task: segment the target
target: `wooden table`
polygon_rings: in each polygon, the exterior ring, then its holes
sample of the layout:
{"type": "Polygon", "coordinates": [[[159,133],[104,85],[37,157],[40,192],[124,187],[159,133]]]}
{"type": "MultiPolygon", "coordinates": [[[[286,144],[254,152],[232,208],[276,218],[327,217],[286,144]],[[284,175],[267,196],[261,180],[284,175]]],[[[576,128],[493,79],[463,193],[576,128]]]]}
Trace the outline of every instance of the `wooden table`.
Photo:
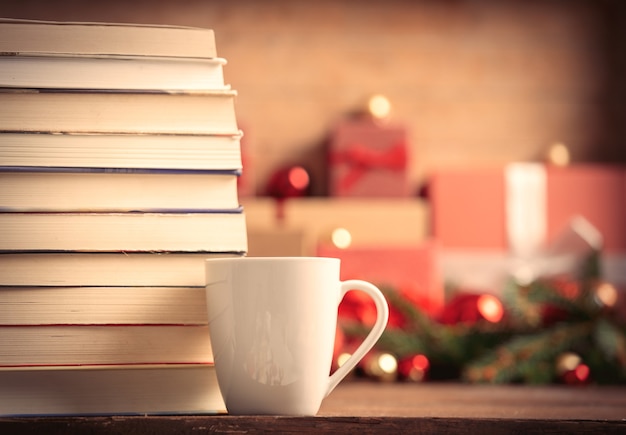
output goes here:
{"type": "Polygon", "coordinates": [[[571,434],[626,434],[626,387],[576,387],[556,386],[542,387],[520,386],[495,386],[425,383],[421,384],[344,381],[323,403],[318,416],[312,417],[251,416],[241,417],[224,415],[218,416],[74,417],[0,418],[0,434],[72,434],[76,433],[105,434],[145,434],[166,433],[189,434],[213,433],[244,434],[273,432],[284,433],[321,432],[367,434],[380,433],[495,434],[530,433],[571,434]]]}

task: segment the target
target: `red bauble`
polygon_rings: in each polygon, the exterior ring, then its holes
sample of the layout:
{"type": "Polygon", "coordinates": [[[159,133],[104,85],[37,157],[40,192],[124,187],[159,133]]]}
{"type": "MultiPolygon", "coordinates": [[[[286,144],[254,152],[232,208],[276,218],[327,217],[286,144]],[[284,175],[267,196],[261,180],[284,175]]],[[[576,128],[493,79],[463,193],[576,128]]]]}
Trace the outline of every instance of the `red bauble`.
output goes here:
{"type": "MultiPolygon", "coordinates": [[[[339,307],[339,314],[340,318],[354,320],[359,322],[367,326],[373,326],[377,318],[377,312],[375,304],[372,300],[366,293],[359,291],[350,291],[344,298],[339,307]]],[[[389,308],[389,314],[388,327],[393,328],[402,328],[407,324],[407,320],[403,314],[394,306],[390,303],[389,308]]]]}
{"type": "Polygon", "coordinates": [[[589,367],[585,364],[581,363],[575,369],[565,372],[562,376],[563,382],[569,385],[584,385],[590,383],[590,371],[589,367]]]}
{"type": "Polygon", "coordinates": [[[266,189],[269,196],[273,197],[277,200],[276,205],[276,219],[280,224],[284,219],[284,215],[285,201],[290,198],[301,197],[307,195],[309,191],[310,179],[308,172],[302,166],[292,166],[275,171],[270,178],[266,189]]]}
{"type": "Polygon", "coordinates": [[[500,322],[504,315],[504,309],[499,299],[492,295],[466,292],[459,292],[446,305],[436,319],[441,323],[451,325],[461,323],[472,325],[479,321],[485,320],[494,323],[500,322]]]}
{"type": "Polygon", "coordinates": [[[308,193],[310,184],[310,177],[308,171],[301,166],[290,166],[276,171],[271,176],[267,185],[267,194],[278,199],[284,199],[304,196],[308,193]]]}
{"type": "Polygon", "coordinates": [[[400,379],[404,380],[417,382],[424,381],[427,377],[430,366],[430,362],[426,355],[420,354],[416,354],[403,358],[398,364],[398,375],[400,379]]]}

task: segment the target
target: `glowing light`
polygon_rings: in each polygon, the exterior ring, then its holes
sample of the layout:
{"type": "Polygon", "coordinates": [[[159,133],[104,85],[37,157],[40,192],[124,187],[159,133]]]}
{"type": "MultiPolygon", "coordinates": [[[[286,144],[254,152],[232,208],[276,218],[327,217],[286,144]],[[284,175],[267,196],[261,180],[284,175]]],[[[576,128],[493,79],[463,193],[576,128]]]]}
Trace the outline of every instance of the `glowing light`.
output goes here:
{"type": "Polygon", "coordinates": [[[340,368],[351,356],[351,354],[349,353],[341,353],[337,358],[337,364],[340,368]]]}
{"type": "Polygon", "coordinates": [[[425,355],[420,354],[416,355],[412,358],[412,364],[413,368],[423,371],[426,371],[429,367],[430,364],[428,359],[425,355]]]}
{"type": "Polygon", "coordinates": [[[618,293],[616,289],[612,284],[608,283],[602,283],[596,288],[595,295],[598,301],[603,305],[609,307],[613,307],[617,303],[618,297],[618,293]]]}
{"type": "Polygon", "coordinates": [[[380,119],[384,118],[388,116],[391,110],[391,105],[389,101],[385,96],[381,95],[374,95],[369,99],[368,106],[368,110],[373,117],[380,119]]]}
{"type": "Polygon", "coordinates": [[[290,169],[288,174],[288,178],[289,182],[295,189],[300,190],[304,190],[308,187],[309,183],[309,176],[307,171],[303,167],[297,166],[290,169]]]}
{"type": "Polygon", "coordinates": [[[351,233],[347,229],[343,228],[338,228],[332,231],[331,240],[334,246],[341,249],[346,249],[351,245],[352,239],[351,233]]]}
{"type": "Polygon", "coordinates": [[[557,166],[567,166],[570,162],[570,154],[568,148],[562,143],[554,143],[550,148],[548,152],[548,161],[553,164],[557,166]]]}
{"type": "Polygon", "coordinates": [[[405,360],[401,362],[400,370],[403,377],[409,380],[418,382],[423,381],[426,376],[430,363],[428,359],[424,354],[418,354],[413,356],[409,360],[405,360]]]}
{"type": "Polygon", "coordinates": [[[389,374],[395,373],[397,369],[397,361],[395,357],[387,353],[382,353],[378,358],[378,365],[382,372],[389,374]]]}
{"type": "Polygon", "coordinates": [[[504,310],[502,305],[500,301],[494,296],[490,295],[481,295],[477,301],[477,306],[480,313],[484,318],[490,322],[495,323],[499,322],[502,318],[504,314],[504,310]]]}
{"type": "Polygon", "coordinates": [[[578,381],[583,382],[587,381],[589,377],[590,371],[589,367],[585,364],[580,364],[576,367],[575,371],[575,375],[578,381]]]}
{"type": "Polygon", "coordinates": [[[571,371],[575,371],[581,362],[580,356],[571,352],[567,352],[561,355],[560,355],[556,362],[557,372],[561,374],[571,371]]]}

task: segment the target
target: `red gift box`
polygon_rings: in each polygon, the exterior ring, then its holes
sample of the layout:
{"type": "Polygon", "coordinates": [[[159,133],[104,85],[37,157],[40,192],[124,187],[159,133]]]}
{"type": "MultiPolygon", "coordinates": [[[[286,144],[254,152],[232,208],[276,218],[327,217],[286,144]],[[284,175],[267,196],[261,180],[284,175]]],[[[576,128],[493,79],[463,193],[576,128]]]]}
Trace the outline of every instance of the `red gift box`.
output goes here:
{"type": "MultiPolygon", "coordinates": [[[[483,168],[479,169],[453,169],[436,171],[431,177],[428,192],[432,215],[432,234],[444,249],[459,249],[508,251],[510,247],[510,230],[507,219],[507,189],[504,168],[483,168]]],[[[563,167],[545,166],[545,243],[553,240],[567,225],[571,218],[578,215],[584,217],[602,234],[604,241],[603,249],[607,252],[626,252],[626,167],[588,164],[563,167]]]]}
{"type": "Polygon", "coordinates": [[[331,136],[329,147],[329,194],[333,196],[377,197],[397,197],[409,195],[407,168],[408,153],[407,146],[407,129],[402,126],[383,123],[370,119],[359,119],[340,122],[331,136]]]}
{"type": "Polygon", "coordinates": [[[437,242],[427,241],[415,246],[391,246],[387,247],[373,246],[364,246],[341,249],[329,244],[320,244],[317,249],[317,256],[339,258],[341,262],[341,280],[358,279],[369,281],[376,285],[386,287],[400,292],[425,312],[434,314],[444,305],[444,292],[438,262],[437,242]]]}
{"type": "Polygon", "coordinates": [[[548,181],[547,185],[548,207],[547,231],[549,240],[562,229],[574,214],[581,215],[600,231],[604,240],[603,249],[609,253],[622,252],[626,251],[626,167],[595,165],[577,165],[564,168],[554,167],[548,167],[548,181]]]}

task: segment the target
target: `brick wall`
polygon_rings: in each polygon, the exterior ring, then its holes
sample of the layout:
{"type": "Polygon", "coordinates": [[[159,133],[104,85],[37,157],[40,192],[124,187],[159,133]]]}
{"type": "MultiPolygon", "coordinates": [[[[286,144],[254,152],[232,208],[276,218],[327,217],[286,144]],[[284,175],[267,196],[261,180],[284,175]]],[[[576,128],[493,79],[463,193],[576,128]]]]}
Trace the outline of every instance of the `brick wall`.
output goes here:
{"type": "Polygon", "coordinates": [[[411,178],[416,185],[433,168],[449,165],[484,165],[542,158],[547,147],[556,140],[568,144],[574,161],[626,161],[624,106],[624,42],[624,7],[616,0],[556,0],[534,1],[512,0],[316,0],[242,0],[220,1],[186,0],[110,0],[103,2],[24,0],[0,5],[0,15],[24,18],[162,23],[212,27],[216,32],[219,54],[229,60],[225,73],[227,81],[239,92],[237,111],[251,151],[259,190],[274,167],[295,162],[309,163],[318,193],[323,192],[325,172],[322,143],[331,124],[358,106],[372,93],[383,93],[393,102],[393,118],[406,123],[411,129],[411,178]]]}

